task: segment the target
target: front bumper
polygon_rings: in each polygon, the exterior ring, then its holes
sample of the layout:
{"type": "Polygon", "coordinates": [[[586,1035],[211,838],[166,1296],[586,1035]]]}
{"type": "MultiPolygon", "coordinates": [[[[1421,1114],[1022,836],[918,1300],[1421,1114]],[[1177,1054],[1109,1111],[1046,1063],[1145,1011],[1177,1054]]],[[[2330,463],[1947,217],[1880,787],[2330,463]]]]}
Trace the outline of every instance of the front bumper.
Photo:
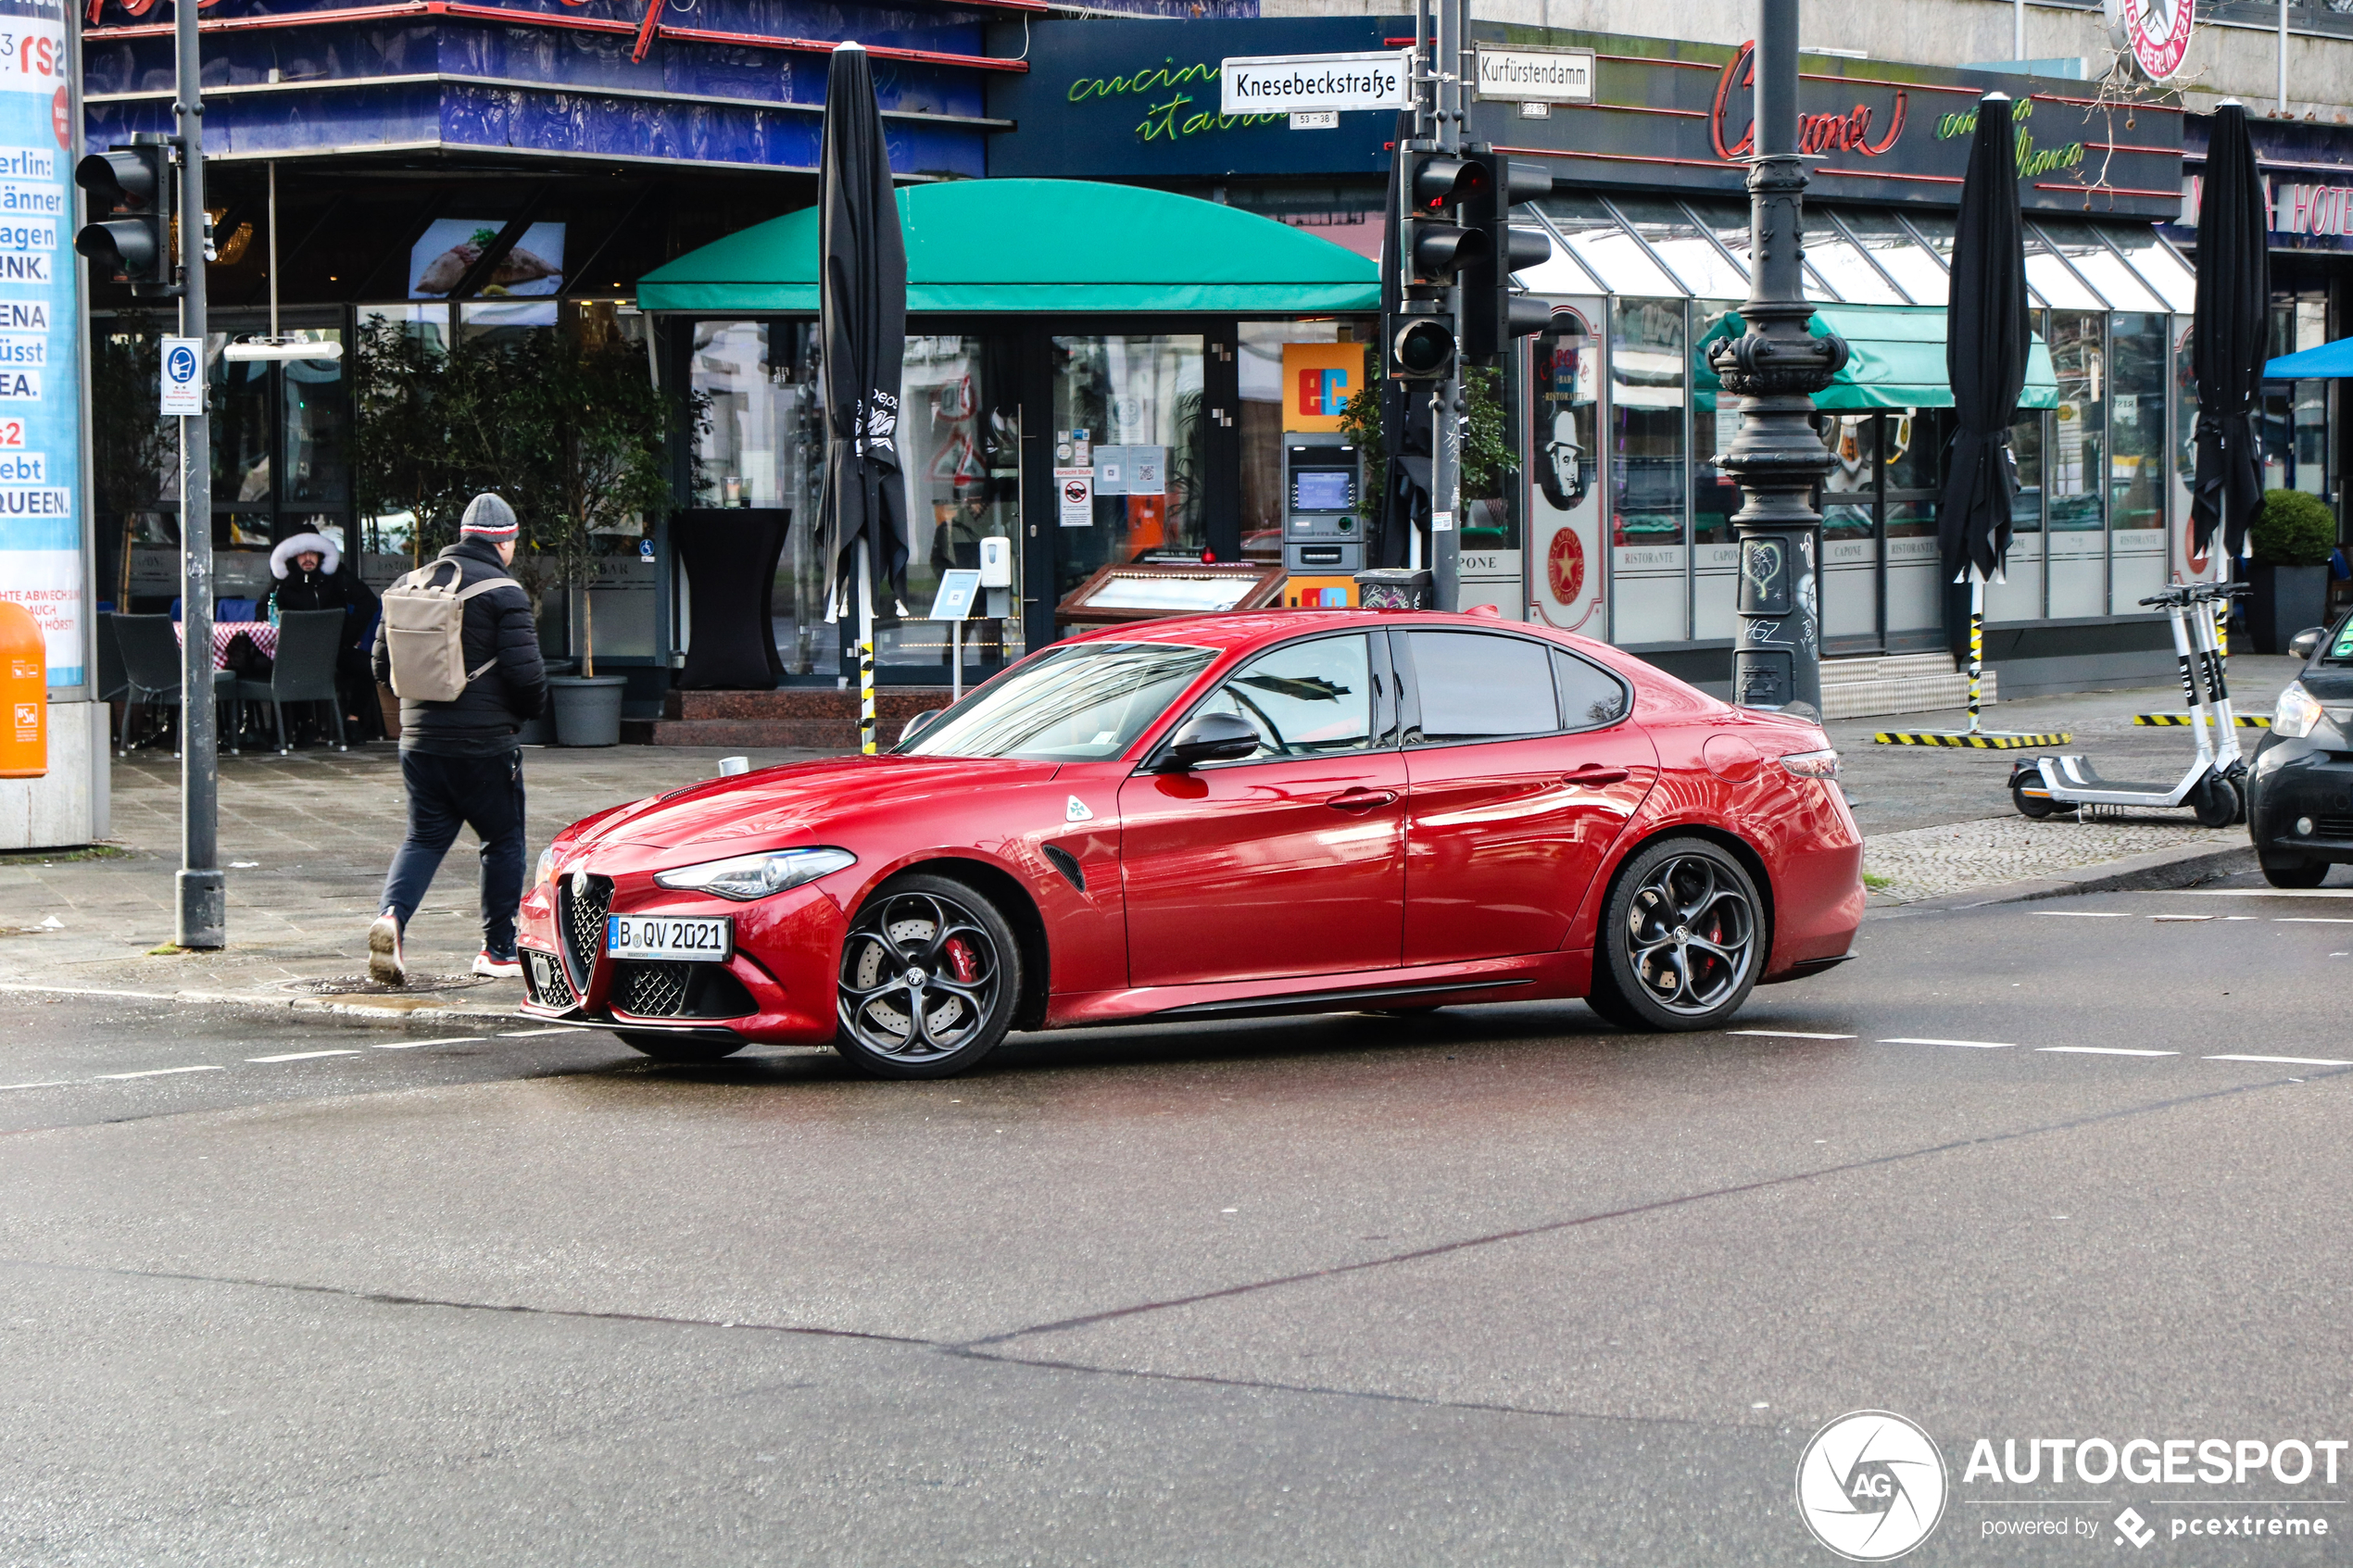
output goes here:
{"type": "Polygon", "coordinates": [[[2353,862],[2353,752],[2331,749],[2321,742],[2337,739],[2333,734],[2306,737],[2268,736],[2259,745],[2247,777],[2249,832],[2258,851],[2334,862],[2353,862]],[[2314,826],[2309,834],[2297,832],[2297,822],[2309,819],[2314,826]]]}
{"type": "Polygon", "coordinates": [[[518,937],[522,955],[529,1016],[652,1032],[728,1035],[757,1043],[825,1043],[837,1033],[835,973],[847,921],[833,898],[814,884],[746,904],[656,887],[650,869],[597,869],[593,852],[530,890],[520,910],[518,937]],[[736,949],[724,963],[611,960],[602,952],[605,918],[611,913],[732,917],[736,949]]]}

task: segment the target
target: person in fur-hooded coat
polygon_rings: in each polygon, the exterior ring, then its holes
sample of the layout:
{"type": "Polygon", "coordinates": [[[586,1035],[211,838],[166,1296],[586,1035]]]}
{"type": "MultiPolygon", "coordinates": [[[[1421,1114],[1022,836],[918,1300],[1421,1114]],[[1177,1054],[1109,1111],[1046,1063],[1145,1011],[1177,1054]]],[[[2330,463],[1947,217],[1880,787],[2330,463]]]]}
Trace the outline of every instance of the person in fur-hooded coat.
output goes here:
{"type": "Polygon", "coordinates": [[[276,580],[265,613],[342,608],[347,615],[338,652],[337,673],[347,718],[361,722],[363,734],[381,729],[381,718],[369,721],[374,710],[372,678],[369,671],[368,653],[379,600],[356,576],[339,576],[340,552],[331,540],[312,531],[283,538],[272,549],[270,571],[276,580]]]}

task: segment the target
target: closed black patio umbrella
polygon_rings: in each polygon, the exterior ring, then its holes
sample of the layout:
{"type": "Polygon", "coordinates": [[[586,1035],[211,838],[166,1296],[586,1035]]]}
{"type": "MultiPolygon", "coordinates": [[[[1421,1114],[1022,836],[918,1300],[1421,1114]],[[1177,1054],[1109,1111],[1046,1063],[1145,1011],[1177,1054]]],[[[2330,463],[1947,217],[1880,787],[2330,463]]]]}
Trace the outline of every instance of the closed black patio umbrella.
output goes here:
{"type": "Polygon", "coordinates": [[[2007,445],[2027,372],[2031,338],[2010,99],[1992,93],[1981,102],[1957,219],[1949,284],[1946,358],[1957,423],[1938,523],[1943,563],[1948,581],[1982,583],[2001,573],[2011,540],[2013,488],[2007,445]]]}
{"type": "Polygon", "coordinates": [[[2261,470],[2252,416],[2267,358],[2271,293],[2265,194],[2242,105],[2226,99],[2212,114],[2197,232],[2193,358],[2198,405],[2191,521],[2193,550],[2205,552],[2220,529],[2223,536],[2221,577],[2226,578],[2262,505],[2261,470]]]}
{"type": "Polygon", "coordinates": [[[1945,360],[1957,414],[1946,481],[1938,516],[1942,562],[1948,580],[1969,584],[1969,734],[1980,733],[1984,583],[2001,575],[2012,538],[2014,480],[2007,443],[2027,372],[2031,341],[2011,101],[1997,92],[1982,98],[1960,202],[1949,282],[1945,360]]]}
{"type": "Polygon", "coordinates": [[[820,524],[830,564],[829,620],[837,618],[856,595],[862,706],[862,751],[876,750],[874,680],[874,596],[878,576],[901,602],[907,591],[908,532],[904,481],[896,444],[905,340],[906,260],[898,207],[867,54],[854,42],[838,45],[830,58],[820,163],[821,334],[829,440],[820,524]]]}

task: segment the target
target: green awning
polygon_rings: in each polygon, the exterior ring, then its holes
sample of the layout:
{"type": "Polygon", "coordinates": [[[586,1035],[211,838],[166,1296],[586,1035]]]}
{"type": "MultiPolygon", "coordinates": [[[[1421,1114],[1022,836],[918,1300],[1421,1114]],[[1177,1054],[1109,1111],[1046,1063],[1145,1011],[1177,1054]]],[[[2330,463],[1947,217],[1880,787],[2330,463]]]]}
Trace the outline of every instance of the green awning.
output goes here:
{"type": "MultiPolygon", "coordinates": [[[[1817,338],[1833,331],[1850,345],[1850,361],[1815,402],[1821,409],[1845,411],[1906,408],[1952,408],[1954,401],[1945,369],[1945,310],[1931,307],[1823,306],[1818,308],[1808,329],[1817,338]]],[[[1727,313],[1694,346],[1692,371],[1699,408],[1713,408],[1721,383],[1706,362],[1706,346],[1718,338],[1741,335],[1747,328],[1737,313],[1727,313]]],[[[2037,334],[2032,341],[2021,408],[2052,408],[2058,403],[2056,377],[2048,346],[2037,334]]]]}
{"type": "MultiPolygon", "coordinates": [[[[1290,314],[1378,310],[1380,299],[1377,263],[1302,230],[1227,206],[1156,190],[1076,180],[999,179],[947,182],[903,188],[898,193],[908,258],[910,312],[1196,312],[1290,314]]],[[[818,311],[818,212],[814,207],[743,230],[654,270],[640,282],[637,303],[644,310],[813,315],[818,311]]]]}

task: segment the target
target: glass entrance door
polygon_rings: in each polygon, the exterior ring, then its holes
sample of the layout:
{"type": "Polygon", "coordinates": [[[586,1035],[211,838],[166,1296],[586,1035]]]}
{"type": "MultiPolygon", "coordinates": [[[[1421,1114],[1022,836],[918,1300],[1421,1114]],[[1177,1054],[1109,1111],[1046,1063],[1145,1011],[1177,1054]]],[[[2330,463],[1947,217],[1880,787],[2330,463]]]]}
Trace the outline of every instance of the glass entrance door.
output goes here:
{"type": "Polygon", "coordinates": [[[1204,338],[1200,334],[1056,335],[1051,339],[1051,429],[1053,495],[1044,507],[1032,507],[1029,521],[1054,537],[1053,598],[1058,602],[1100,568],[1159,550],[1197,555],[1205,546],[1204,338]]]}

